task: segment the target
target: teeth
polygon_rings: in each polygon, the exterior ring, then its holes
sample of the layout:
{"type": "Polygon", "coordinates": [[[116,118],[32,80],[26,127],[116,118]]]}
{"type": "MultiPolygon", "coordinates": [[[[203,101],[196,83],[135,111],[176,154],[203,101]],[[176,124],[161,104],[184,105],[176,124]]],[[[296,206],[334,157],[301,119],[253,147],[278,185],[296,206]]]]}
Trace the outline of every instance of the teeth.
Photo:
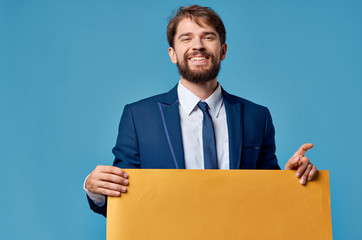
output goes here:
{"type": "Polygon", "coordinates": [[[190,60],[197,61],[205,60],[205,57],[195,57],[190,60]]]}

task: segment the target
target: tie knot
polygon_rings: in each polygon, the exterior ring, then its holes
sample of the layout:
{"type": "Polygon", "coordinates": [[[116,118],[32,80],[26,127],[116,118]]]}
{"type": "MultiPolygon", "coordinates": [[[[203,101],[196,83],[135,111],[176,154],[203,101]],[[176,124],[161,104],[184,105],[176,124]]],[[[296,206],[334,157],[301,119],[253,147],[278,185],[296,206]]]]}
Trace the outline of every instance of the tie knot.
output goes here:
{"type": "Polygon", "coordinates": [[[207,110],[208,104],[205,102],[201,102],[201,101],[197,104],[200,109],[204,112],[209,112],[207,110]]]}

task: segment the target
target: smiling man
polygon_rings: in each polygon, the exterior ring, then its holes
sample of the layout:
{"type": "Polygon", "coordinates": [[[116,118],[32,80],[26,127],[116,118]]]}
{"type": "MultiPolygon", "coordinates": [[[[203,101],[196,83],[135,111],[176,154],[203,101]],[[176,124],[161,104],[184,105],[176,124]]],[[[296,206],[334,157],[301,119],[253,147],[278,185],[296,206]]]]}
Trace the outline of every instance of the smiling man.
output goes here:
{"type": "MultiPolygon", "coordinates": [[[[126,187],[129,183],[127,173],[121,168],[186,169],[280,169],[275,154],[275,144],[273,123],[268,109],[244,99],[230,94],[223,90],[217,80],[221,61],[225,59],[227,51],[226,32],[222,21],[218,15],[210,8],[195,5],[188,7],[181,7],[170,21],[167,28],[167,38],[170,46],[168,50],[171,61],[177,65],[181,78],[178,84],[168,92],[126,105],[120,123],[117,141],[113,151],[115,158],[113,166],[97,166],[87,178],[84,185],[91,208],[95,211],[106,216],[106,196],[117,196],[127,191],[126,187]]],[[[302,145],[299,149],[288,161],[283,169],[290,170],[295,170],[301,185],[313,179],[318,169],[304,155],[313,145],[308,143],[302,145]]]]}

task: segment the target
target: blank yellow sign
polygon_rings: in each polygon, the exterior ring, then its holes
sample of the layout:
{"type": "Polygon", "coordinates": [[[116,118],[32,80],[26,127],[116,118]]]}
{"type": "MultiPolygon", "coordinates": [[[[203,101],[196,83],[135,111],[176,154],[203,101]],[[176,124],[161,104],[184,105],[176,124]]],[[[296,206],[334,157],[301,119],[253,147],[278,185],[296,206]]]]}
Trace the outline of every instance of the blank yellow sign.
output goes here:
{"type": "Polygon", "coordinates": [[[323,240],[332,238],[329,185],[329,171],[319,171],[318,179],[309,183],[305,186],[300,185],[294,171],[268,170],[169,170],[125,169],[129,176],[129,183],[128,192],[119,197],[109,197],[107,213],[107,240],[138,240],[155,239],[159,240],[212,239],[224,240],[241,239],[273,239],[284,240],[314,239],[323,240]]]}

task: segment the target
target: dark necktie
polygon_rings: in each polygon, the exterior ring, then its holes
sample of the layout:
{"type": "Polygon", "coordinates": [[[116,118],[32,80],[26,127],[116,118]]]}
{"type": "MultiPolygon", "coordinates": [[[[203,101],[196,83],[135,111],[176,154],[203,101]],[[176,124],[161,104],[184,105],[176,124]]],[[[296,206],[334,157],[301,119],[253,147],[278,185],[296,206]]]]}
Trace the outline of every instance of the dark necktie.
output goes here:
{"type": "Polygon", "coordinates": [[[205,169],[218,169],[217,164],[216,149],[215,138],[212,120],[207,108],[208,106],[206,102],[198,102],[198,107],[202,110],[203,114],[203,131],[202,129],[203,137],[203,141],[204,161],[204,165],[205,169]]]}

